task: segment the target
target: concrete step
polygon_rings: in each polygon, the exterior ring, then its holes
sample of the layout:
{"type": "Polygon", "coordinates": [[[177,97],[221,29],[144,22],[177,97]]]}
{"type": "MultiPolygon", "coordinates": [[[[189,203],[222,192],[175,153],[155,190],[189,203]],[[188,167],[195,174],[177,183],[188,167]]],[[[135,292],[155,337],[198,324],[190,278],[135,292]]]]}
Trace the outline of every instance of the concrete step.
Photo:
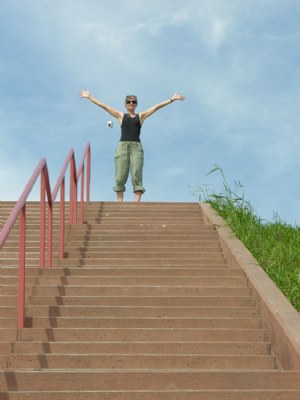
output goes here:
{"type": "MultiPolygon", "coordinates": [[[[197,328],[206,329],[261,329],[262,325],[260,320],[256,318],[186,318],[146,317],[134,318],[126,317],[91,317],[87,316],[83,321],[83,317],[39,317],[27,315],[26,320],[26,327],[43,328],[51,327],[60,328],[82,328],[83,326],[87,328],[146,328],[158,329],[163,328],[169,329],[185,327],[191,329],[197,328]]],[[[6,318],[2,323],[2,327],[14,327],[15,319],[6,318]]]]}
{"type": "MultiPolygon", "coordinates": [[[[94,209],[90,208],[85,209],[84,214],[88,219],[89,222],[93,217],[98,218],[102,218],[109,217],[113,218],[118,216],[121,218],[125,216],[129,217],[131,216],[143,218],[148,216],[159,217],[159,216],[166,217],[170,216],[179,217],[185,217],[189,218],[191,216],[195,217],[195,219],[204,219],[199,206],[199,210],[192,210],[188,208],[184,208],[182,209],[178,208],[175,210],[169,209],[165,209],[157,210],[149,208],[139,209],[116,209],[113,207],[106,210],[94,209]]],[[[40,215],[40,210],[39,205],[37,208],[33,208],[27,205],[27,214],[28,218],[34,218],[39,219],[40,215]]],[[[53,212],[54,217],[58,218],[60,215],[60,211],[59,207],[54,207],[53,212]]],[[[1,210],[4,218],[5,217],[9,216],[11,212],[8,208],[1,210]]],[[[66,207],[65,212],[66,216],[70,215],[69,214],[69,209],[70,208],[66,207]]],[[[80,213],[80,209],[78,209],[77,214],[79,217],[80,213]]],[[[47,219],[47,210],[45,215],[47,219]]]]}
{"type": "Polygon", "coordinates": [[[290,389],[278,390],[267,389],[263,390],[234,390],[195,390],[191,391],[189,390],[135,391],[71,391],[41,391],[37,392],[23,391],[14,392],[10,391],[8,395],[6,392],[0,392],[0,395],[8,397],[1,397],[6,400],[22,400],[26,399],[31,400],[72,400],[75,398],[78,400],[242,400],[274,400],[278,399],[283,400],[299,400],[299,391],[290,389]]]}
{"type": "MultiPolygon", "coordinates": [[[[242,317],[245,325],[248,318],[258,318],[258,313],[255,309],[249,308],[203,308],[198,308],[176,307],[170,308],[162,307],[158,308],[150,307],[131,307],[127,306],[117,307],[110,307],[84,306],[86,307],[66,306],[61,307],[55,306],[27,306],[26,313],[27,317],[37,320],[39,318],[45,318],[51,327],[56,321],[47,320],[50,318],[57,318],[61,320],[63,318],[76,318],[85,317],[85,319],[92,318],[141,318],[148,319],[158,318],[162,325],[162,318],[165,320],[172,318],[180,319],[185,318],[186,320],[181,322],[188,325],[193,324],[199,325],[205,323],[200,321],[200,318],[215,318],[230,319],[231,326],[239,323],[235,320],[242,317]],[[193,318],[200,322],[190,321],[189,322],[188,318],[193,318]]],[[[17,306],[0,306],[0,318],[3,319],[15,318],[17,314],[17,306]]],[[[167,323],[171,326],[175,325],[175,321],[170,321],[167,323]]],[[[248,324],[254,325],[254,322],[248,321],[248,324]]],[[[2,327],[6,326],[2,319],[2,327]]],[[[107,325],[107,319],[102,322],[107,325]]],[[[176,324],[180,323],[177,319],[176,324]]],[[[86,320],[86,326],[89,324],[86,320]]],[[[154,322],[156,325],[158,322],[154,322]]]]}
{"type": "MultiPolygon", "coordinates": [[[[271,391],[272,395],[276,391],[296,391],[300,394],[300,372],[282,371],[277,370],[267,371],[262,370],[254,371],[224,371],[220,370],[210,371],[171,371],[167,370],[147,371],[114,371],[102,369],[98,371],[53,371],[47,371],[12,371],[0,372],[0,386],[1,390],[42,392],[53,391],[72,391],[73,395],[79,391],[101,391],[107,394],[115,392],[126,397],[119,397],[123,399],[130,399],[132,394],[127,392],[136,392],[135,395],[140,395],[140,391],[146,394],[169,392],[173,394],[183,392],[206,391],[231,391],[239,391],[243,396],[244,392],[252,391],[256,394],[262,391],[271,391]],[[106,388],[114,387],[110,390],[106,388]]],[[[268,397],[273,400],[277,398],[276,397],[268,397]]],[[[148,396],[148,399],[154,398],[148,396]]],[[[245,397],[239,397],[240,400],[245,397]]],[[[288,400],[289,396],[284,398],[288,400]]]]}
{"type": "MultiPolygon", "coordinates": [[[[68,251],[78,251],[87,250],[92,251],[105,250],[107,251],[113,249],[123,249],[134,248],[135,250],[138,244],[139,249],[166,249],[174,247],[184,250],[191,250],[195,249],[203,251],[219,251],[219,243],[216,241],[190,240],[181,241],[183,240],[151,240],[147,239],[142,242],[141,237],[138,243],[136,240],[119,240],[90,240],[84,241],[82,239],[77,241],[73,240],[68,245],[68,251]]],[[[31,243],[26,246],[27,251],[39,250],[40,243],[31,241],[31,243]]],[[[15,246],[19,244],[16,242],[6,246],[5,251],[16,251],[15,246]]]]}
{"type": "MultiPolygon", "coordinates": [[[[254,342],[265,341],[266,337],[266,332],[262,329],[216,329],[194,328],[125,328],[121,329],[117,328],[71,328],[73,329],[49,327],[50,328],[27,328],[19,332],[19,341],[43,341],[54,342],[67,341],[72,342],[85,341],[96,342],[103,341],[118,342],[122,341],[126,342],[143,341],[166,341],[170,342],[187,341],[208,341],[212,342],[229,341],[237,342],[254,341],[254,342]]],[[[11,329],[1,329],[0,335],[7,336],[11,329]]]]}
{"type": "MultiPolygon", "coordinates": [[[[186,231],[185,234],[181,231],[173,234],[169,232],[158,232],[152,233],[147,231],[136,233],[136,231],[131,231],[129,236],[127,232],[113,231],[108,231],[91,234],[87,232],[73,232],[68,235],[68,241],[66,241],[66,247],[82,246],[89,243],[118,243],[122,244],[123,241],[134,242],[138,244],[150,242],[150,241],[159,243],[167,241],[177,241],[184,243],[199,241],[198,242],[219,244],[214,233],[198,232],[196,237],[191,233],[186,231]]],[[[40,232],[30,230],[26,236],[28,240],[28,246],[31,243],[39,245],[40,236],[40,232]]],[[[5,244],[5,248],[9,248],[19,243],[19,231],[11,233],[7,243],[5,244]]],[[[58,233],[54,233],[54,243],[58,243],[58,233]]]]}
{"type": "MultiPolygon", "coordinates": [[[[59,265],[63,267],[78,267],[82,266],[86,267],[99,266],[101,267],[106,266],[135,266],[152,267],[156,266],[163,267],[181,266],[188,267],[208,267],[217,268],[225,266],[225,262],[222,256],[216,257],[195,258],[177,257],[170,258],[164,257],[151,257],[151,259],[147,257],[142,258],[134,257],[119,257],[116,255],[115,257],[105,258],[67,258],[59,260],[59,265]]],[[[8,266],[12,265],[16,265],[16,260],[5,260],[5,264],[8,266]]],[[[34,259],[28,261],[28,265],[36,264],[36,260],[34,259]]]]}
{"type": "Polygon", "coordinates": [[[197,202],[190,203],[176,202],[169,203],[149,202],[143,202],[145,201],[139,203],[129,202],[118,203],[114,202],[105,202],[101,203],[97,202],[90,202],[85,209],[87,213],[95,211],[102,212],[106,212],[106,211],[127,213],[131,212],[140,213],[149,211],[150,212],[163,212],[167,213],[182,212],[186,211],[189,212],[193,212],[198,210],[199,214],[202,215],[202,211],[197,202]]]}
{"type": "Polygon", "coordinates": [[[94,211],[89,211],[84,214],[89,223],[94,222],[94,219],[97,223],[101,223],[104,220],[108,220],[112,221],[117,220],[123,221],[124,219],[131,220],[143,220],[152,219],[153,221],[160,220],[178,220],[195,221],[199,221],[203,222],[203,217],[200,212],[190,211],[181,211],[177,210],[177,212],[171,211],[166,211],[156,212],[152,210],[141,210],[141,213],[136,210],[130,212],[122,210],[116,211],[111,211],[104,211],[100,212],[94,211]]]}
{"type": "MultiPolygon", "coordinates": [[[[196,296],[175,296],[175,297],[164,295],[154,297],[152,296],[130,296],[128,295],[123,297],[119,296],[75,296],[65,296],[61,295],[57,296],[29,296],[29,303],[32,305],[38,305],[55,306],[59,305],[70,306],[119,306],[123,307],[140,306],[163,306],[168,307],[168,306],[211,307],[236,307],[238,308],[253,307],[253,300],[249,293],[245,296],[240,295],[236,296],[214,296],[210,295],[196,296]]],[[[16,297],[11,296],[10,300],[6,302],[8,306],[17,304],[16,297]]],[[[4,302],[1,303],[4,307],[4,302]]],[[[8,295],[6,298],[9,299],[8,295]]]]}
{"type": "MultiPolygon", "coordinates": [[[[170,276],[174,277],[187,275],[192,276],[212,276],[219,277],[217,276],[230,277],[244,277],[245,275],[241,269],[218,268],[190,267],[188,269],[183,267],[165,267],[155,268],[139,266],[137,267],[97,267],[91,268],[62,268],[40,269],[38,272],[39,277],[44,275],[47,277],[57,276],[62,277],[78,277],[99,276],[97,277],[106,276],[132,276],[137,273],[140,277],[145,276],[170,276]]],[[[13,273],[9,274],[9,268],[1,274],[4,276],[13,276],[13,273]]],[[[32,269],[32,275],[37,269],[32,269]]]]}
{"type": "MultiPolygon", "coordinates": [[[[221,257],[218,259],[212,258],[208,258],[200,260],[196,258],[177,258],[169,259],[165,257],[161,258],[128,258],[116,257],[114,258],[107,258],[103,259],[99,258],[70,258],[58,260],[53,260],[54,265],[65,268],[74,267],[97,267],[95,266],[104,267],[115,266],[119,267],[126,266],[139,266],[155,268],[156,267],[166,267],[179,266],[184,268],[195,267],[205,267],[218,268],[226,266],[221,257]]],[[[2,263],[7,267],[18,268],[18,260],[17,256],[12,258],[6,258],[2,263]]],[[[36,255],[34,258],[26,258],[26,266],[39,268],[39,259],[36,255]]]]}
{"type": "MultiPolygon", "coordinates": [[[[77,276],[51,277],[41,276],[37,278],[33,277],[28,277],[28,283],[33,282],[37,279],[40,286],[51,286],[63,284],[67,286],[108,286],[114,286],[119,285],[126,286],[130,285],[135,286],[178,286],[182,287],[189,286],[196,286],[200,287],[204,286],[225,287],[230,287],[247,286],[247,281],[246,277],[229,277],[223,276],[219,277],[211,276],[173,276],[143,276],[134,275],[130,276],[77,276]]],[[[7,277],[2,279],[2,285],[8,284],[16,279],[7,277]]]]}
{"type": "MultiPolygon", "coordinates": [[[[68,228],[71,234],[75,236],[83,232],[87,235],[94,234],[100,234],[107,235],[112,234],[114,235],[118,233],[123,236],[127,232],[133,235],[140,233],[145,235],[148,234],[167,235],[173,233],[175,235],[179,235],[185,233],[189,235],[195,233],[203,236],[212,237],[214,232],[211,226],[203,225],[203,222],[199,221],[197,222],[172,219],[163,221],[161,219],[154,220],[150,218],[147,220],[136,220],[132,219],[128,221],[121,221],[117,219],[114,222],[109,220],[100,222],[88,223],[73,225],[68,228]]],[[[32,226],[38,229],[39,220],[37,221],[36,226],[32,226]]]]}
{"type": "MultiPolygon", "coordinates": [[[[147,223],[134,222],[128,223],[110,223],[109,222],[90,226],[86,224],[79,224],[66,227],[67,232],[71,233],[72,237],[78,237],[81,235],[117,235],[115,234],[124,235],[128,233],[127,238],[140,233],[145,235],[151,233],[153,238],[154,235],[169,235],[174,232],[174,234],[181,236],[185,233],[189,235],[196,234],[211,238],[213,231],[195,223],[186,224],[178,222],[168,223],[151,222],[147,223]]],[[[36,223],[31,223],[26,225],[28,231],[29,237],[38,240],[40,229],[40,221],[36,221],[36,223]]],[[[19,226],[15,226],[11,232],[10,238],[18,239],[19,226]]],[[[59,231],[59,224],[53,227],[53,233],[57,241],[59,231]]]]}
{"type": "MultiPolygon", "coordinates": [[[[95,266],[94,268],[64,268],[60,267],[56,268],[26,268],[26,277],[35,278],[45,277],[47,278],[58,277],[62,279],[73,277],[101,277],[110,276],[125,277],[137,275],[140,277],[146,276],[167,276],[178,277],[182,276],[199,277],[246,277],[243,271],[239,269],[229,269],[225,267],[220,268],[190,267],[186,268],[180,267],[132,267],[128,266],[120,267],[99,267],[95,266]]],[[[17,279],[18,275],[18,268],[1,267],[1,273],[4,283],[6,278],[8,283],[14,283],[13,279],[17,279]]]]}
{"type": "MultiPolygon", "coordinates": [[[[82,317],[89,318],[93,317],[104,318],[112,317],[117,318],[173,318],[177,317],[192,318],[252,318],[259,317],[259,313],[257,309],[253,307],[213,307],[181,306],[141,306],[138,301],[135,306],[124,305],[120,306],[82,306],[63,306],[28,305],[26,309],[26,315],[34,317],[48,316],[51,317],[82,317]]],[[[10,310],[16,307],[0,307],[1,316],[9,316],[10,310]]]]}
{"type": "MultiPolygon", "coordinates": [[[[202,258],[213,258],[218,260],[222,259],[221,252],[202,249],[197,249],[189,248],[191,249],[161,248],[139,248],[137,249],[128,249],[126,250],[122,248],[104,249],[99,248],[95,251],[83,248],[76,251],[69,252],[65,252],[65,258],[75,259],[86,258],[84,259],[111,258],[128,258],[132,259],[139,258],[149,259],[156,258],[167,258],[171,260],[174,258],[193,259],[202,258]]],[[[39,254],[28,252],[28,257],[33,258],[39,256],[39,254]]]]}
{"type": "Polygon", "coordinates": [[[84,354],[80,355],[76,354],[69,355],[39,354],[36,355],[32,354],[13,354],[6,358],[0,357],[0,365],[8,369],[34,369],[38,368],[57,369],[76,369],[80,370],[97,369],[119,369],[160,370],[169,369],[167,370],[198,369],[200,368],[208,370],[213,369],[234,369],[238,368],[243,369],[270,369],[274,368],[274,359],[270,356],[250,355],[196,355],[192,354],[178,355],[132,354],[84,354]]]}
{"type": "MultiPolygon", "coordinates": [[[[76,242],[72,241],[72,242],[68,244],[68,251],[79,251],[83,250],[96,251],[107,251],[109,250],[134,248],[135,250],[138,245],[139,250],[143,249],[144,250],[152,249],[159,250],[166,250],[174,247],[179,250],[183,250],[187,251],[194,250],[209,251],[216,252],[220,251],[220,247],[218,241],[208,241],[204,242],[203,240],[184,240],[186,241],[178,240],[146,240],[142,241],[141,237],[139,242],[131,240],[122,240],[122,243],[118,240],[89,240],[82,242],[76,242]]],[[[35,248],[40,248],[37,244],[35,248]]]]}
{"type": "Polygon", "coordinates": [[[134,207],[129,204],[122,203],[121,207],[115,204],[108,205],[106,204],[102,207],[100,207],[96,204],[89,203],[85,209],[85,214],[89,216],[94,215],[128,215],[132,214],[137,215],[143,215],[147,214],[158,215],[160,214],[165,215],[181,215],[190,214],[199,216],[203,216],[201,209],[198,204],[194,203],[194,204],[191,208],[191,204],[185,206],[181,204],[177,206],[174,204],[168,207],[160,206],[162,207],[156,207],[154,203],[147,205],[143,202],[144,203],[134,207]]]}
{"type": "MultiPolygon", "coordinates": [[[[209,287],[205,286],[201,287],[195,286],[180,287],[164,285],[156,286],[152,285],[146,286],[127,286],[123,285],[115,286],[72,286],[70,285],[66,286],[62,285],[54,286],[40,286],[40,285],[35,288],[35,295],[40,296],[85,296],[118,296],[122,297],[133,296],[165,296],[169,297],[178,296],[219,296],[223,297],[226,296],[234,297],[241,296],[248,296],[251,294],[251,290],[246,287],[209,287]]],[[[3,295],[10,295],[14,293],[16,287],[5,286],[2,287],[3,295]]]]}
{"type": "MultiPolygon", "coordinates": [[[[176,231],[180,232],[199,233],[199,234],[204,232],[211,231],[211,228],[208,229],[197,223],[172,222],[137,222],[125,222],[110,222],[98,224],[91,225],[83,224],[79,224],[73,227],[72,232],[77,232],[75,233],[84,232],[93,233],[117,231],[125,231],[129,233],[132,231],[136,233],[139,232],[149,232],[147,231],[156,232],[171,232],[176,231]]],[[[35,224],[37,225],[32,225],[32,228],[39,230],[39,224],[35,224]]]]}
{"type": "MultiPolygon", "coordinates": [[[[71,343],[67,342],[54,342],[50,343],[46,342],[16,342],[13,346],[13,354],[84,354],[86,355],[91,354],[202,354],[219,355],[223,354],[230,355],[270,355],[270,343],[264,342],[175,342],[171,343],[167,342],[99,342],[75,342],[71,343]]],[[[5,353],[11,350],[11,343],[0,343],[0,350],[1,354],[5,353]]]]}
{"type": "MultiPolygon", "coordinates": [[[[55,276],[46,277],[48,276],[30,277],[30,276],[26,278],[29,285],[33,285],[36,283],[43,286],[47,285],[51,286],[65,284],[63,285],[78,286],[78,285],[85,286],[101,286],[105,285],[109,286],[122,285],[129,285],[131,282],[133,286],[146,286],[150,285],[159,286],[211,286],[219,287],[230,286],[247,286],[247,280],[245,277],[223,276],[218,277],[214,276],[176,276],[172,277],[168,276],[146,276],[148,275],[140,276],[136,275],[106,276],[65,276],[61,277],[55,276]]],[[[1,283],[3,286],[8,285],[17,285],[18,279],[17,277],[1,277],[1,283]]]]}

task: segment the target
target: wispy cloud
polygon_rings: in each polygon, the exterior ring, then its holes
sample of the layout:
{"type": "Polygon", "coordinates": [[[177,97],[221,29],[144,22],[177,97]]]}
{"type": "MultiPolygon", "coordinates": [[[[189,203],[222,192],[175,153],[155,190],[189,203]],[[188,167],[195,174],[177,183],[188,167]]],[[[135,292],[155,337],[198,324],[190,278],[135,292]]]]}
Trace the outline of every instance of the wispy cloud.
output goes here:
{"type": "Polygon", "coordinates": [[[184,175],[184,169],[182,167],[174,166],[175,167],[170,167],[163,172],[163,175],[166,177],[179,177],[183,175],[184,175]]]}

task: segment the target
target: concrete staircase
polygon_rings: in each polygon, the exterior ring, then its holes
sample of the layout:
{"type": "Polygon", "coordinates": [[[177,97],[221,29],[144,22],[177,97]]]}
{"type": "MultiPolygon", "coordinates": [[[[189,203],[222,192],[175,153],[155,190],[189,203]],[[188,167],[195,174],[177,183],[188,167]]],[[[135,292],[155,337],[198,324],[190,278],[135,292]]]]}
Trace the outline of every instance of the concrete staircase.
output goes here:
{"type": "MultiPolygon", "coordinates": [[[[16,331],[16,293],[17,277],[15,239],[18,231],[13,231],[7,245],[1,250],[0,343],[0,400],[40,399],[138,400],[251,400],[300,400],[300,371],[283,371],[273,355],[271,345],[244,273],[241,269],[231,269],[226,265],[214,228],[204,224],[199,204],[190,203],[128,203],[92,202],[86,207],[86,224],[69,227],[67,234],[66,258],[51,269],[38,269],[38,214],[34,203],[29,206],[30,227],[28,231],[27,288],[26,329],[16,331]]],[[[4,217],[13,204],[2,204],[1,212],[4,217]]]]}

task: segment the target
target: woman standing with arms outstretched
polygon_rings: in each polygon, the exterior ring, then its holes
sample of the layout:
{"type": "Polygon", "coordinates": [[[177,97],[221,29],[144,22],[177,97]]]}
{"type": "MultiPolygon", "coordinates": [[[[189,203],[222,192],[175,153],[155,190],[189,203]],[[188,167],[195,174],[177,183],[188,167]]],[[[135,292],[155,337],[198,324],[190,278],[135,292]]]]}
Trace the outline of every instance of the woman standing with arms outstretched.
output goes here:
{"type": "Polygon", "coordinates": [[[172,97],[140,113],[136,113],[136,108],[138,103],[136,95],[130,95],[126,96],[125,101],[126,112],[119,111],[109,106],[93,97],[88,90],[80,90],[80,98],[90,99],[89,100],[106,111],[111,115],[118,120],[121,127],[121,137],[115,153],[115,183],[114,190],[117,194],[117,201],[122,202],[126,184],[130,171],[135,199],[138,203],[141,199],[141,196],[145,191],[142,180],[144,156],[143,149],[140,139],[141,128],[145,119],[152,115],[153,113],[177,100],[184,100],[185,97],[176,92],[172,97]]]}

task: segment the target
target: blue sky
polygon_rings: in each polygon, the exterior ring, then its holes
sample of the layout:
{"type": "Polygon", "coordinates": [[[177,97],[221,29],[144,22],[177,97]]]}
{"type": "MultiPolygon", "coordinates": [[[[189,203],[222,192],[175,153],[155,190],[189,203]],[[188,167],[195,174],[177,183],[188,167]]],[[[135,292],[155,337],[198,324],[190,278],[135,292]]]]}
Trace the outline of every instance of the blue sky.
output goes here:
{"type": "MultiPolygon", "coordinates": [[[[144,183],[146,190],[143,201],[197,201],[192,188],[205,187],[218,193],[224,189],[220,174],[205,175],[216,165],[220,166],[233,190],[238,180],[244,187],[245,195],[261,218],[271,221],[275,213],[289,223],[300,224],[300,80],[300,0],[134,0],[0,0],[0,116],[1,120],[0,147],[0,200],[14,200],[18,198],[40,159],[46,157],[53,188],[69,149],[74,147],[78,164],[86,143],[90,141],[92,150],[91,200],[115,200],[114,186],[114,152],[121,132],[116,122],[113,129],[107,128],[108,114],[88,101],[79,98],[79,89],[89,89],[94,96],[117,109],[123,110],[124,99],[127,94],[136,94],[139,99],[138,112],[170,97],[176,90],[186,96],[185,102],[175,102],[161,110],[145,121],[142,131],[142,141],[145,152],[144,183]]],[[[125,200],[134,201],[130,180],[125,195],[125,200]]],[[[32,199],[37,198],[37,188],[32,194],[32,199]]]]}

